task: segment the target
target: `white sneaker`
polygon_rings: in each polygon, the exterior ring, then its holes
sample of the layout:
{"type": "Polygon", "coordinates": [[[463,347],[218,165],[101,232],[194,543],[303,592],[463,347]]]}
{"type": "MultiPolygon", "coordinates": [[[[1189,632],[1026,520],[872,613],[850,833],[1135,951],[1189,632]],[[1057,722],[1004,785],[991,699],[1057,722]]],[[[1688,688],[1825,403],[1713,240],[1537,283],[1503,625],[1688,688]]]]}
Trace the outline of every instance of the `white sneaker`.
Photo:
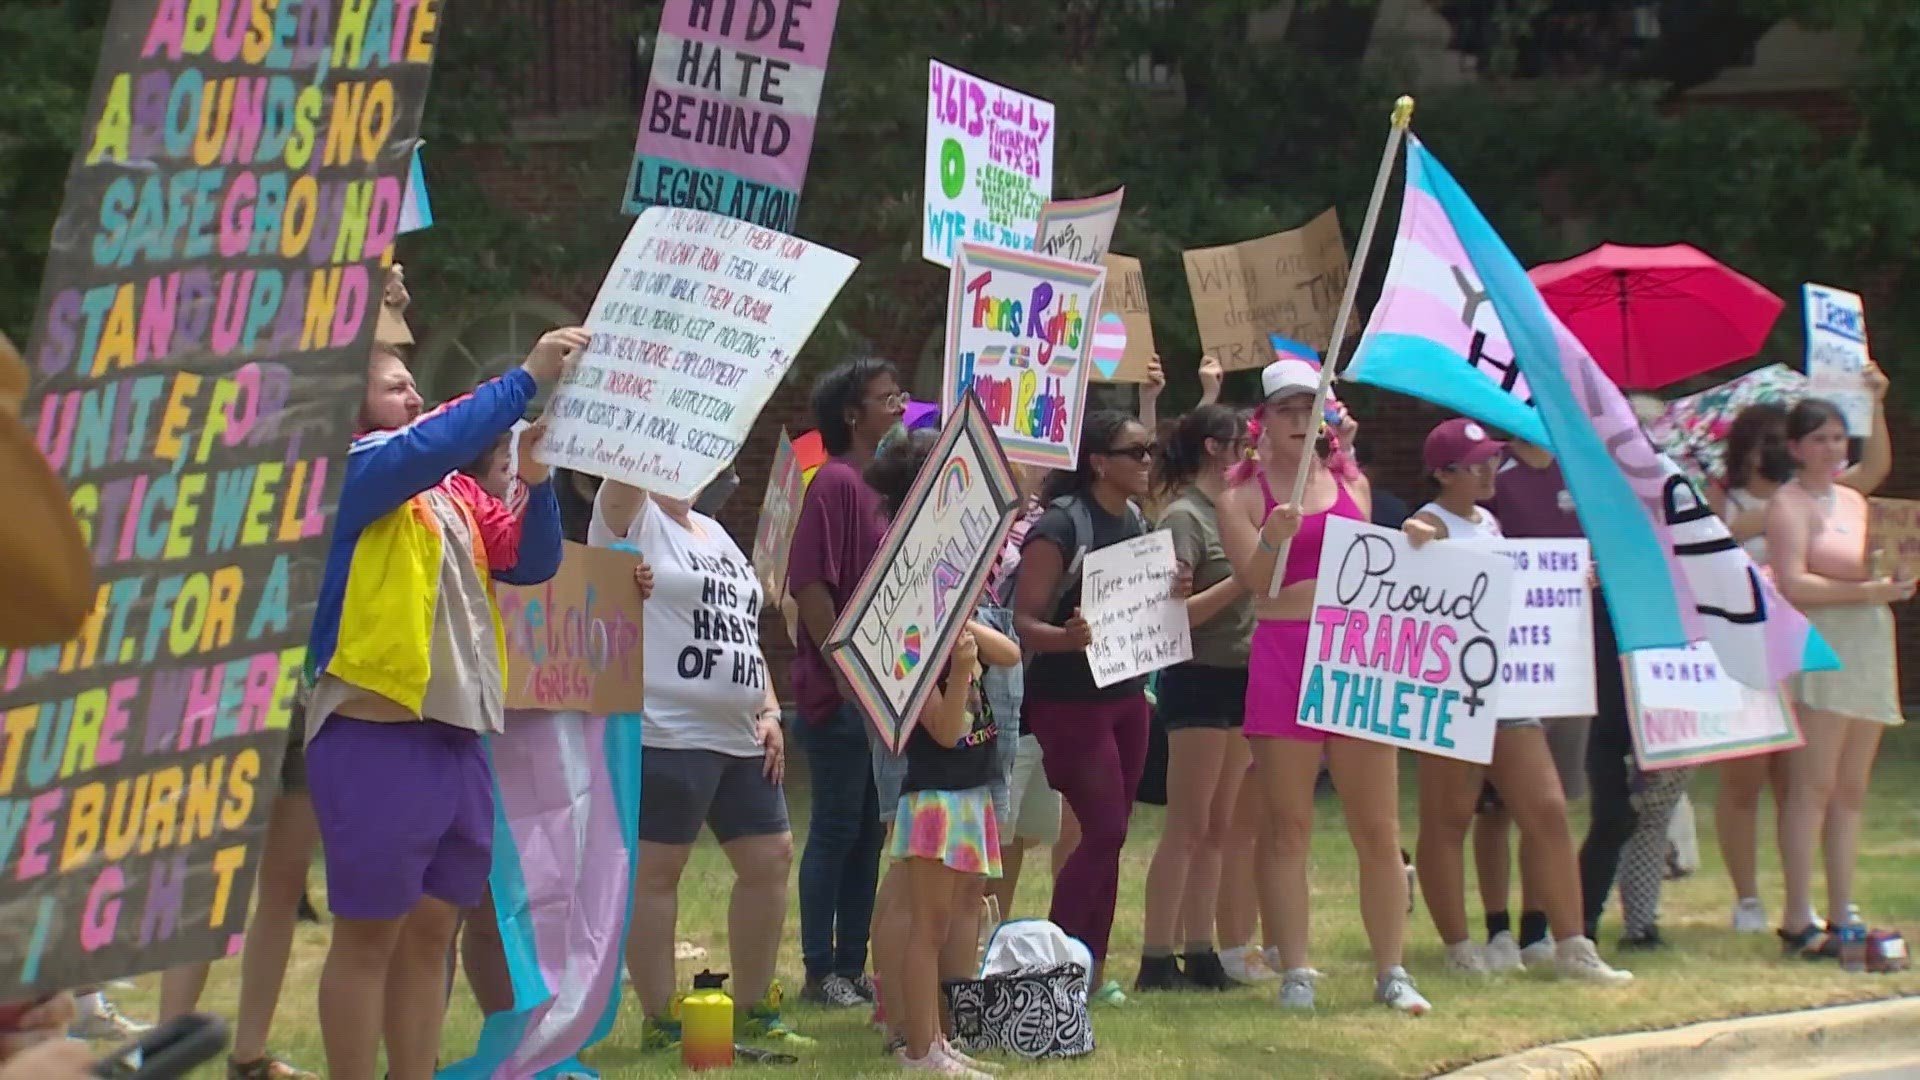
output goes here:
{"type": "Polygon", "coordinates": [[[1767,932],[1770,928],[1764,902],[1755,896],[1739,899],[1733,910],[1731,920],[1732,928],[1736,933],[1750,934],[1767,932]]]}
{"type": "Polygon", "coordinates": [[[896,1059],[904,1071],[922,1071],[945,1075],[964,1077],[968,1080],[981,1080],[989,1075],[967,1067],[947,1054],[939,1042],[932,1045],[924,1058],[912,1058],[904,1046],[895,1052],[896,1059]]]}
{"type": "Polygon", "coordinates": [[[1614,968],[1601,959],[1593,940],[1583,937],[1556,942],[1554,970],[1561,978],[1581,980],[1606,985],[1621,985],[1633,981],[1632,972],[1614,968]]]}
{"type": "Polygon", "coordinates": [[[1423,1016],[1432,1010],[1431,1004],[1417,989],[1412,978],[1403,967],[1395,967],[1377,979],[1375,997],[1376,1002],[1413,1016],[1423,1016]]]}
{"type": "Polygon", "coordinates": [[[1245,945],[1219,950],[1219,955],[1223,969],[1230,979],[1243,985],[1260,985],[1272,982],[1280,978],[1279,972],[1269,965],[1261,950],[1245,945]]]}
{"type": "Polygon", "coordinates": [[[1290,969],[1284,974],[1279,994],[1279,1006],[1284,1009],[1312,1012],[1315,1008],[1315,981],[1319,973],[1309,968],[1290,969]]]}
{"type": "Polygon", "coordinates": [[[126,1041],[147,1033],[154,1026],[137,1021],[122,1014],[112,1002],[101,994],[88,994],[79,1000],[78,1015],[69,1030],[70,1038],[93,1041],[126,1041]]]}
{"type": "Polygon", "coordinates": [[[1448,972],[1456,974],[1485,975],[1490,973],[1489,967],[1483,958],[1482,951],[1478,945],[1468,938],[1447,946],[1445,967],[1448,972]]]}
{"type": "Polygon", "coordinates": [[[1556,944],[1552,936],[1548,936],[1519,950],[1519,956],[1523,967],[1544,969],[1550,966],[1556,958],[1556,944]]]}
{"type": "Polygon", "coordinates": [[[1482,960],[1488,972],[1497,974],[1524,971],[1527,965],[1511,931],[1500,931],[1489,940],[1482,951],[1482,960]]]}
{"type": "MultiPolygon", "coordinates": [[[[1267,946],[1262,953],[1267,967],[1273,971],[1283,973],[1288,970],[1281,960],[1278,946],[1267,946]]],[[[1322,972],[1310,966],[1298,969],[1307,973],[1312,979],[1317,980],[1324,977],[1322,972]]]]}
{"type": "Polygon", "coordinates": [[[1003,1068],[998,1065],[981,1062],[956,1049],[948,1039],[943,1036],[938,1040],[938,1047],[942,1053],[965,1067],[980,1073],[991,1075],[1002,1072],[1003,1068]]]}

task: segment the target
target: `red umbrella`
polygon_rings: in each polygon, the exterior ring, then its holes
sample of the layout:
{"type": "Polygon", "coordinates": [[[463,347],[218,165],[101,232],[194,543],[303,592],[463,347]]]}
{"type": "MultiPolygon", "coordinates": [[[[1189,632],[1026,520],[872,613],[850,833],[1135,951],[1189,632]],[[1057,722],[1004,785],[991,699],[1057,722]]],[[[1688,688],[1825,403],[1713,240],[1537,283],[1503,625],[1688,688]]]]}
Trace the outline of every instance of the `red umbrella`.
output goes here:
{"type": "Polygon", "coordinates": [[[1648,247],[1605,244],[1567,261],[1538,265],[1529,274],[1551,308],[1586,346],[1615,383],[1625,390],[1655,390],[1758,354],[1785,302],[1761,285],[1688,244],[1648,247]]]}

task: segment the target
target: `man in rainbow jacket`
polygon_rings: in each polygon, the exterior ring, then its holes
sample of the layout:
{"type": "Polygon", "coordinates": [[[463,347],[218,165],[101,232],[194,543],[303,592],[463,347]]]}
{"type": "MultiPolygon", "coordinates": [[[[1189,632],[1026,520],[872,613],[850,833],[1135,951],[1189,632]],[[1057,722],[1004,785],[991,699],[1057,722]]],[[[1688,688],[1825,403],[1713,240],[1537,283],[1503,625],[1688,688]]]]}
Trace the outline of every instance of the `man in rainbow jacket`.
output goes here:
{"type": "Polygon", "coordinates": [[[541,386],[554,384],[589,337],[583,329],[568,328],[545,334],[520,367],[427,414],[404,362],[392,348],[377,346],[370,362],[359,436],[350,448],[309,646],[308,777],[323,847],[334,932],[319,987],[319,1014],[330,1076],[337,1080],[373,1080],[384,1033],[391,1080],[428,1080],[434,1071],[446,998],[446,962],[460,912],[481,902],[487,886],[494,829],[493,779],[483,737],[503,730],[506,654],[492,581],[536,585],[556,573],[563,555],[558,506],[546,469],[525,452],[540,435],[536,424],[519,458],[527,495],[516,513],[457,470],[493,448],[521,417],[541,386]]]}

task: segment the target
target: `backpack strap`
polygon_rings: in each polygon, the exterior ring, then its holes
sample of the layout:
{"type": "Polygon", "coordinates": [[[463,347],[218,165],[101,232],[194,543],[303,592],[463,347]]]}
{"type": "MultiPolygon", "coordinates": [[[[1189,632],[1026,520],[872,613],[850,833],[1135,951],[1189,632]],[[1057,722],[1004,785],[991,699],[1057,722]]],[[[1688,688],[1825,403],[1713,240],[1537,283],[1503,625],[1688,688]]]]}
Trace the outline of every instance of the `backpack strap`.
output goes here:
{"type": "Polygon", "coordinates": [[[1056,613],[1065,596],[1079,579],[1085,557],[1091,546],[1093,534],[1092,516],[1083,498],[1070,494],[1058,497],[1049,504],[1049,508],[1061,510],[1068,516],[1073,528],[1073,551],[1065,553],[1062,573],[1054,587],[1047,610],[1049,619],[1056,613]]]}

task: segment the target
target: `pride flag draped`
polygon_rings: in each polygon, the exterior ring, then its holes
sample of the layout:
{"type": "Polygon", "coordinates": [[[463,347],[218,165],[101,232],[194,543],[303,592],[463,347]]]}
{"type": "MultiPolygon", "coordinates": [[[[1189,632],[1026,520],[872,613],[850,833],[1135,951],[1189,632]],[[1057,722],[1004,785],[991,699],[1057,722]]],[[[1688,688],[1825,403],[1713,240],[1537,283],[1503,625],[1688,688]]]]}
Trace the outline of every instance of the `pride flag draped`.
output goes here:
{"type": "Polygon", "coordinates": [[[403,196],[401,214],[397,232],[402,235],[431,227],[434,222],[429,194],[426,184],[420,151],[416,145],[411,160],[407,188],[403,196]]]}
{"type": "Polygon", "coordinates": [[[488,739],[496,783],[496,833],[491,888],[514,991],[514,1009],[487,1018],[473,1057],[439,1071],[440,1080],[548,1080],[599,1075],[579,1062],[577,1054],[607,1036],[617,1016],[640,802],[641,727],[637,715],[598,717],[572,712],[511,711],[504,732],[488,739]]]}
{"type": "Polygon", "coordinates": [[[1520,265],[1460,186],[1419,141],[1410,136],[1403,210],[1385,288],[1347,377],[1424,399],[1554,449],[1590,542],[1622,652],[1709,642],[1729,675],[1750,686],[1767,690],[1800,671],[1835,669],[1840,663],[1815,630],[1762,576],[1677,466],[1654,449],[1624,395],[1546,305],[1520,265]]]}

